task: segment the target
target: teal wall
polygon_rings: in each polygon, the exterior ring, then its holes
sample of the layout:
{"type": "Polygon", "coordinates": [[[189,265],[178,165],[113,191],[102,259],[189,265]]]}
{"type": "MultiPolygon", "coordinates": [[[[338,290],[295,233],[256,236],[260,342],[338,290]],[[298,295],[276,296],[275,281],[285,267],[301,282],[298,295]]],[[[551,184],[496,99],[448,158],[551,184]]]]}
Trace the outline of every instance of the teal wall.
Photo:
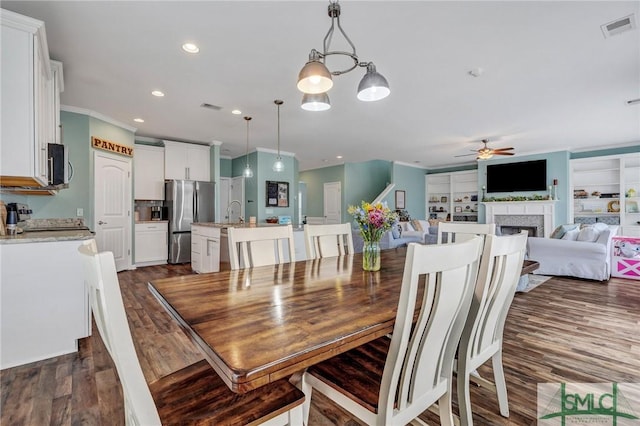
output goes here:
{"type": "Polygon", "coordinates": [[[17,195],[3,194],[1,199],[7,203],[12,202],[27,203],[33,210],[32,218],[65,218],[76,217],[77,208],[82,208],[86,225],[93,229],[94,216],[93,205],[93,150],[91,146],[91,136],[114,141],[124,145],[134,146],[134,136],[132,132],[90,116],[71,112],[61,111],[61,120],[64,130],[64,144],[69,148],[69,160],[72,164],[74,173],[68,188],[61,190],[54,196],[17,195]]]}
{"type": "Polygon", "coordinates": [[[220,161],[220,176],[223,177],[233,177],[232,172],[232,160],[228,158],[221,158],[220,161]]]}
{"type": "MultiPolygon", "coordinates": [[[[324,214],[324,183],[335,182],[340,182],[343,191],[345,187],[345,165],[338,165],[305,171],[299,173],[299,181],[305,182],[307,192],[306,215],[312,217],[322,217],[324,214]]],[[[344,199],[344,191],[343,196],[342,205],[344,210],[347,205],[344,199]]]]}
{"type": "Polygon", "coordinates": [[[640,153],[640,143],[639,145],[617,148],[610,148],[598,150],[573,153],[570,154],[570,158],[573,159],[585,158],[601,156],[614,155],[628,154],[633,153],[640,153]]]}
{"type": "MultiPolygon", "coordinates": [[[[362,201],[372,202],[391,182],[391,162],[380,160],[373,160],[368,162],[356,163],[349,163],[345,164],[345,184],[342,190],[342,194],[345,208],[342,209],[343,223],[351,221],[352,217],[348,214],[347,207],[350,205],[361,205],[362,201]]],[[[393,208],[393,203],[388,203],[389,208],[393,208]]]]}
{"type": "Polygon", "coordinates": [[[245,213],[247,217],[255,216],[258,223],[264,223],[267,217],[276,216],[291,216],[292,223],[297,223],[297,212],[295,207],[297,202],[298,188],[298,161],[292,156],[281,156],[285,168],[284,172],[274,172],[272,167],[278,155],[268,152],[257,151],[249,153],[248,157],[244,156],[231,160],[231,177],[241,176],[248,162],[254,173],[253,177],[245,180],[245,213]],[[266,185],[267,181],[289,182],[289,207],[266,207],[266,185]]]}
{"type": "Polygon", "coordinates": [[[386,199],[389,207],[395,210],[395,190],[405,190],[405,200],[406,208],[412,219],[426,219],[426,200],[425,195],[426,191],[425,184],[425,179],[426,171],[425,169],[394,163],[392,165],[392,182],[395,186],[391,193],[387,195],[386,199]]]}
{"type": "MultiPolygon", "coordinates": [[[[545,159],[547,160],[547,186],[552,185],[554,179],[558,179],[558,197],[559,201],[555,204],[555,223],[561,224],[569,222],[569,203],[573,199],[569,195],[570,165],[570,153],[567,151],[559,151],[557,152],[518,157],[517,159],[495,159],[478,162],[478,192],[482,198],[482,187],[486,185],[486,173],[487,165],[491,164],[512,163],[545,159]]],[[[499,198],[511,195],[518,196],[548,195],[548,191],[529,191],[525,192],[493,193],[487,196],[499,198]]],[[[480,223],[484,223],[485,219],[485,207],[480,203],[478,218],[480,223]]]]}

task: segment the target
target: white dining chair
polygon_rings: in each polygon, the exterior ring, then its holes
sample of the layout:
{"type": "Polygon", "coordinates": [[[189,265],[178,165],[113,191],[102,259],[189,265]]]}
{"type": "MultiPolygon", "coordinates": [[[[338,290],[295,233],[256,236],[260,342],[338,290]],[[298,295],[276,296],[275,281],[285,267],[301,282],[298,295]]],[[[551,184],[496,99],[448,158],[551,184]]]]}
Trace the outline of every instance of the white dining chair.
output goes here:
{"type": "Polygon", "coordinates": [[[308,259],[312,259],[337,256],[354,253],[353,237],[350,223],[336,224],[314,225],[306,224],[304,227],[304,233],[307,256],[308,259]]]}
{"type": "Polygon", "coordinates": [[[230,265],[232,270],[241,269],[241,261],[243,268],[278,264],[290,262],[295,262],[295,258],[293,229],[291,225],[284,226],[274,226],[239,228],[232,227],[228,228],[228,238],[230,265]],[[288,257],[285,256],[285,247],[288,251],[288,257]]]}
{"type": "Polygon", "coordinates": [[[312,366],[302,376],[301,387],[305,395],[304,414],[307,419],[312,392],[317,390],[354,415],[367,425],[405,425],[437,402],[442,425],[453,425],[451,402],[453,361],[474,291],[482,243],[480,236],[471,240],[460,244],[430,245],[409,244],[407,251],[395,322],[391,338],[383,337],[312,366]]]}
{"type": "Polygon", "coordinates": [[[203,360],[147,384],[136,353],[123,302],[112,252],[97,253],[95,240],[89,240],[78,248],[83,263],[86,283],[96,324],[100,335],[115,365],[123,389],[125,412],[125,424],[130,425],[204,424],[229,424],[302,425],[302,404],[305,397],[300,390],[286,380],[277,381],[245,394],[235,394],[226,385],[207,361],[203,360]]]}
{"type": "Polygon", "coordinates": [[[461,425],[473,425],[469,387],[470,380],[481,386],[494,390],[497,394],[501,416],[509,417],[507,392],[502,360],[503,331],[506,318],[513,299],[522,268],[528,233],[524,231],[519,234],[499,237],[494,235],[486,235],[475,292],[459,346],[456,371],[457,377],[457,392],[461,425]],[[480,377],[476,370],[491,358],[495,383],[480,377]]]}
{"type": "Polygon", "coordinates": [[[494,235],[496,226],[495,223],[486,224],[482,224],[466,222],[440,222],[438,225],[437,240],[437,244],[460,242],[462,242],[471,238],[476,235],[494,235]]]}

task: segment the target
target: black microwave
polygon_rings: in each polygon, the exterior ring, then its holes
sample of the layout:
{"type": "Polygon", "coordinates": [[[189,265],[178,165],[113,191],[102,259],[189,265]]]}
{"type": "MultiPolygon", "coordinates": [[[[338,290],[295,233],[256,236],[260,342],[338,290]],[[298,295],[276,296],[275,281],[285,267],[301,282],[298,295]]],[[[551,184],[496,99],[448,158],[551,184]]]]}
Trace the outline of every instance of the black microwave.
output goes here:
{"type": "Polygon", "coordinates": [[[65,145],[49,143],[48,146],[48,158],[47,162],[48,174],[48,185],[58,185],[67,184],[69,181],[69,168],[68,149],[65,145]]]}

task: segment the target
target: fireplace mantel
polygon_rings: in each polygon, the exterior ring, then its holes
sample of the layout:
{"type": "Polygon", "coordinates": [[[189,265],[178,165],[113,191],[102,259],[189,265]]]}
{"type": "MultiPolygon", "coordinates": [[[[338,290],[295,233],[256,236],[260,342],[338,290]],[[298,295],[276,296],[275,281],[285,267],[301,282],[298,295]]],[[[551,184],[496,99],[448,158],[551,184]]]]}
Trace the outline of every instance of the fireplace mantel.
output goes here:
{"type": "Polygon", "coordinates": [[[543,233],[544,237],[549,237],[554,228],[555,205],[556,201],[552,200],[543,200],[539,201],[511,201],[485,202],[481,203],[485,206],[485,223],[496,223],[496,216],[543,216],[543,233]]]}

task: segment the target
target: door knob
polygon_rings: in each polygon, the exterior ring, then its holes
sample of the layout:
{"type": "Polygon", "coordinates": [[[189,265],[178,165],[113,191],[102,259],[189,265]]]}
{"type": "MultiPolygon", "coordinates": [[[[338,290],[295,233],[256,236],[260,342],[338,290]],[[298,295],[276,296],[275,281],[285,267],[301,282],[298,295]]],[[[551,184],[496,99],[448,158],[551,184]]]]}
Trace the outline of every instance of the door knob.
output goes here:
{"type": "Polygon", "coordinates": [[[101,219],[99,222],[98,220],[98,225],[108,224],[106,223],[108,222],[103,222],[101,219]]]}

